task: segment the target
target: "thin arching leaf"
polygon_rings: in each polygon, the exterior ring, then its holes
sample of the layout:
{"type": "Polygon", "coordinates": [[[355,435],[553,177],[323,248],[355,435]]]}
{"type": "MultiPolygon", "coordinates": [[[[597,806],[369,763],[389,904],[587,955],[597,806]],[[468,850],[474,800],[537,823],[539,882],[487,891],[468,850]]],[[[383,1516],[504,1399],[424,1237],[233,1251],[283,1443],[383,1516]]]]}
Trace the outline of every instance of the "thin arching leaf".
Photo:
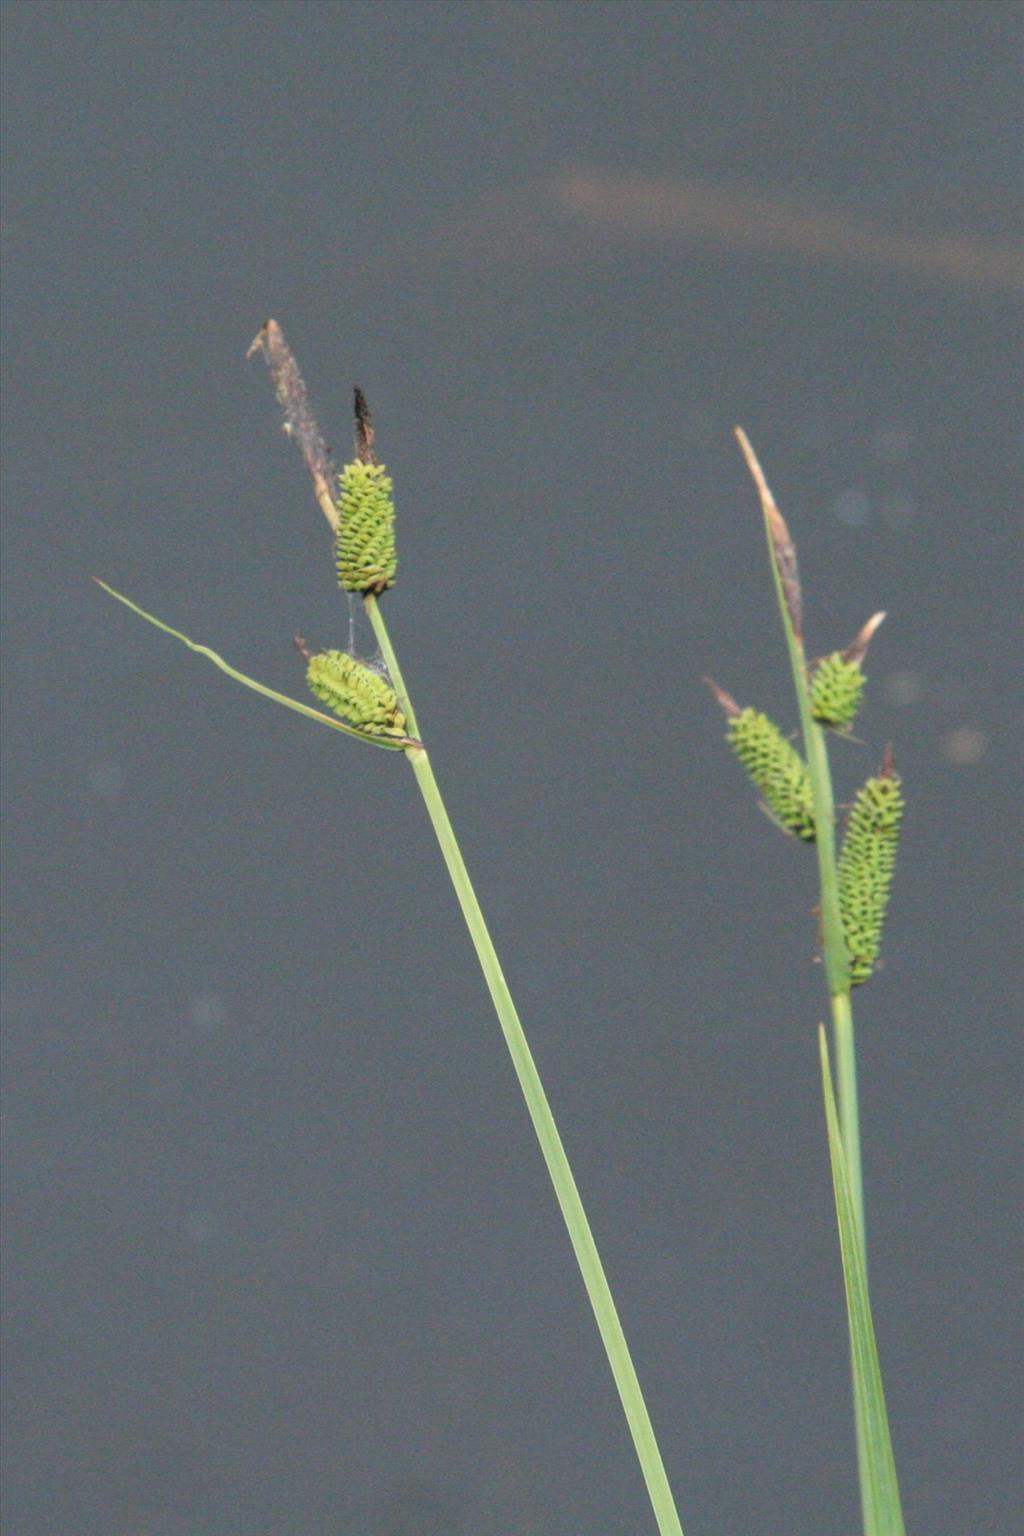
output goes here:
{"type": "Polygon", "coordinates": [[[199,644],[154,616],[99,578],[93,578],[103,590],[151,624],[181,642],[191,650],[205,657],[229,677],[272,701],[306,716],[325,726],[386,750],[401,750],[421,745],[413,738],[390,738],[373,736],[276,691],[240,672],[209,647],[199,644]]]}

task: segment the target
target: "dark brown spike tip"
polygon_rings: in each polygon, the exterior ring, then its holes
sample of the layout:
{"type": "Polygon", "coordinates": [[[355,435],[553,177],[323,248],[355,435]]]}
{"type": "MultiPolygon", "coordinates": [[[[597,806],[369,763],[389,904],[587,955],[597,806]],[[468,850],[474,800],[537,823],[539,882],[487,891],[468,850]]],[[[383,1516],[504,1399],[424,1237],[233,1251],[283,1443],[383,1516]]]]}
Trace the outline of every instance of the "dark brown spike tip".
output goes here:
{"type": "Polygon", "coordinates": [[[357,385],[354,389],[354,407],[356,427],[355,436],[355,451],[357,460],[362,463],[375,465],[378,461],[373,448],[375,435],[371,415],[366,398],[362,390],[357,385]]]}
{"type": "Polygon", "coordinates": [[[307,662],[312,658],[313,653],[308,649],[306,639],[297,633],[293,638],[294,647],[307,662]]]}
{"type": "Polygon", "coordinates": [[[743,429],[735,427],[735,436],[758,492],[791,626],[798,641],[802,642],[802,596],[796,550],[785,520],[778,508],[759,461],[743,429]]]}
{"type": "Polygon", "coordinates": [[[886,611],[879,611],[868,620],[851,643],[841,654],[846,662],[856,664],[862,664],[874,634],[886,618],[886,611]]]}
{"type": "Polygon", "coordinates": [[[891,743],[887,743],[884,751],[882,764],[879,776],[886,779],[895,777],[896,772],[893,749],[891,743]]]}
{"type": "Polygon", "coordinates": [[[728,718],[732,719],[740,715],[742,711],[734,699],[724,690],[720,688],[710,676],[705,676],[703,680],[728,718]]]}

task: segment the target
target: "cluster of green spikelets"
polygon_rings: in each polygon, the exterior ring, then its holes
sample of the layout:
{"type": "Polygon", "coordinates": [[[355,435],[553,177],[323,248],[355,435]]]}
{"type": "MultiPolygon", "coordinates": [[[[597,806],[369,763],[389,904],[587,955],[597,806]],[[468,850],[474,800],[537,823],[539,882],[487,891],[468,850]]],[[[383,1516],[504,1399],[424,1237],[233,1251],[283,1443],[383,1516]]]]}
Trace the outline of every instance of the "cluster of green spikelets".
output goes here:
{"type": "MultiPolygon", "coordinates": [[[[357,392],[357,457],[337,475],[334,503],[337,514],[334,553],[339,586],[346,592],[378,595],[394,584],[396,570],[395,517],[392,482],[384,466],[374,460],[369,416],[362,395],[357,392]]],[[[363,661],[344,651],[330,650],[307,656],[307,682],[312,692],[326,706],[362,734],[377,741],[392,739],[397,743],[407,741],[406,721],[396,694],[387,679],[363,661]]]]}
{"type": "Polygon", "coordinates": [[[338,479],[338,493],[336,504],[339,520],[335,543],[335,554],[339,584],[346,591],[379,593],[394,584],[397,561],[395,545],[393,487],[384,465],[358,459],[345,466],[338,479]]]}
{"type": "MultiPolygon", "coordinates": [[[[857,793],[848,816],[837,868],[840,912],[849,959],[851,986],[869,980],[878,962],[884,921],[894,869],[903,809],[901,782],[888,759],[880,772],[868,779],[857,793]]],[[[749,707],[741,709],[725,692],[711,685],[728,718],[727,739],[758,792],[771,818],[787,833],[807,843],[816,839],[811,780],[805,760],[770,717],[749,707]]],[[[820,724],[845,734],[852,726],[861,701],[866,680],[862,666],[864,650],[855,645],[846,652],[834,652],[817,663],[810,677],[811,716],[820,724]]]]}
{"type": "Polygon", "coordinates": [[[364,662],[341,650],[328,650],[307,656],[307,682],[314,695],[337,715],[364,735],[374,738],[393,738],[404,743],[407,739],[406,722],[397,695],[386,679],[364,662]]]}
{"type": "Polygon", "coordinates": [[[811,677],[810,698],[812,717],[821,724],[841,732],[848,731],[857,715],[866,681],[860,659],[851,659],[845,653],[837,651],[821,659],[817,664],[811,677]]]}
{"type": "Polygon", "coordinates": [[[726,736],[737,757],[747,772],[772,817],[783,830],[805,841],[815,841],[815,829],[811,785],[806,764],[791,743],[765,714],[748,707],[730,715],[726,736]]]}
{"type": "Polygon", "coordinates": [[[859,789],[850,810],[838,864],[839,905],[849,957],[851,985],[858,985],[870,978],[878,960],[882,931],[894,868],[903,810],[903,795],[898,776],[887,763],[879,774],[871,778],[859,789]]]}

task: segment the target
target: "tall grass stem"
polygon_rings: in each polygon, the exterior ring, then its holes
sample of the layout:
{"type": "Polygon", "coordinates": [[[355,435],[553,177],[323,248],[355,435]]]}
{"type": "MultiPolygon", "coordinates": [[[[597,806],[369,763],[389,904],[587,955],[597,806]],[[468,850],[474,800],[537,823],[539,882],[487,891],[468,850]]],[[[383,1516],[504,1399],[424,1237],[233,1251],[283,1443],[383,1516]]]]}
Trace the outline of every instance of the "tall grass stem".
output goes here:
{"type": "Polygon", "coordinates": [[[858,1454],[858,1467],[864,1536],[906,1536],[868,1289],[868,1279],[849,1179],[849,1158],[842,1144],[838,1112],[834,1095],[824,1026],[818,1028],[825,1114],[842,1257],[842,1266],[847,1305],[858,1454]]]}
{"type": "Polygon", "coordinates": [[[850,964],[839,901],[834,794],[825,732],[813,717],[802,627],[802,603],[795,550],[757,458],[742,428],[735,433],[761,498],[771,568],[792,673],[811,788],[819,875],[822,942],[834,1040],[838,1106],[833,1100],[830,1078],[826,1090],[827,1105],[836,1109],[836,1134],[829,1139],[833,1154],[844,1166],[834,1173],[851,1336],[851,1370],[858,1467],[865,1536],[895,1536],[903,1531],[898,1491],[870,1310],[862,1165],[850,964]],[[853,1231],[843,1230],[848,1215],[853,1231]]]}
{"type": "MultiPolygon", "coordinates": [[[[658,1527],[660,1536],[684,1536],[652,1425],[613,1298],[576,1183],[546,1095],[438,787],[427,750],[418,745],[405,750],[422,795],[485,978],[568,1233],[627,1420],[658,1527]]],[[[365,606],[413,735],[419,735],[415,714],[379,605],[374,595],[366,595],[365,606]]]]}
{"type": "Polygon", "coordinates": [[[866,1265],[866,1239],[849,959],[840,909],[835,840],[835,803],[825,733],[813,717],[803,636],[798,624],[800,597],[794,550],[759,461],[741,427],[736,429],[737,440],[759,493],[763,511],[770,566],[786,640],[812,793],[819,875],[823,955],[833,1023],[841,1135],[848,1166],[851,1196],[860,1232],[861,1251],[866,1265]],[[780,567],[780,546],[787,545],[793,566],[784,574],[780,567]]]}

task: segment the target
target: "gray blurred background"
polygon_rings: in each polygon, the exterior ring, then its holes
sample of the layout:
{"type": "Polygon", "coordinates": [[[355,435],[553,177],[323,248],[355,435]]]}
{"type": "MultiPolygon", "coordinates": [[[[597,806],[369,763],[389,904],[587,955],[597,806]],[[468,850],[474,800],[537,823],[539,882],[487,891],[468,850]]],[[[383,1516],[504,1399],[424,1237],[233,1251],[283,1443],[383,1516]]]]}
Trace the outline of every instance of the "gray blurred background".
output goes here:
{"type": "Polygon", "coordinates": [[[611,1382],[497,1025],[408,767],[259,701],[109,601],[88,579],[96,573],[274,687],[304,696],[293,631],[320,645],[346,641],[323,522],[248,340],[269,313],[285,326],[330,441],[346,457],[353,381],[367,391],[400,506],[400,581],[386,608],[439,775],[569,1150],[629,1335],[688,1536],[827,1536],[859,1530],[843,1307],[813,1033],[827,1006],[815,956],[814,859],[768,825],[731,758],[702,676],[796,724],[755,499],[730,433],[746,425],[800,545],[812,654],[843,644],[882,606],[860,743],[835,747],[838,789],[847,796],[893,741],[910,805],[882,975],[856,997],[875,1312],[910,1532],[1006,1536],[1019,1520],[1017,1343],[1019,894],[1010,844],[1019,824],[1018,596],[1021,9],[1005,4],[572,3],[31,3],[5,6],[6,1533],[31,1536],[644,1536],[653,1523],[611,1382]]]}

